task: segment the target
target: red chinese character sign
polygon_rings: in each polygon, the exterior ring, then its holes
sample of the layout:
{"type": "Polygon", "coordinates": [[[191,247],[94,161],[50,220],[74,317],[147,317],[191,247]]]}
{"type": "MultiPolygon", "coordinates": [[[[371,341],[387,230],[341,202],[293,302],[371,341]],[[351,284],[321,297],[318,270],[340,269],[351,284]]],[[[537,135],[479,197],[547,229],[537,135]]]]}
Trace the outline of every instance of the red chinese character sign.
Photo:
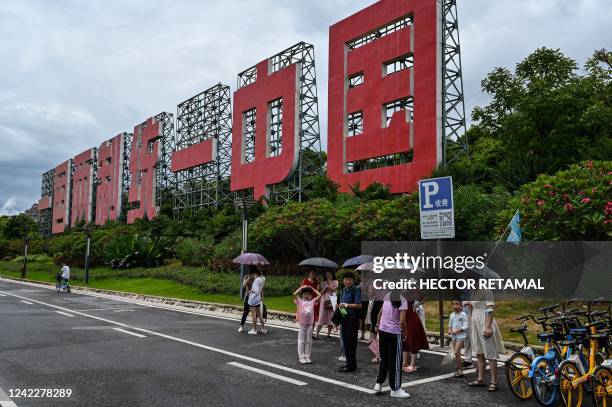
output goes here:
{"type": "Polygon", "coordinates": [[[96,152],[95,148],[91,148],[75,156],[73,160],[72,188],[71,211],[71,226],[75,226],[78,221],[83,221],[89,224],[93,219],[93,196],[94,188],[95,166],[96,152]]]}
{"type": "Polygon", "coordinates": [[[126,186],[126,174],[124,174],[127,138],[132,136],[126,133],[121,133],[113,138],[102,143],[98,149],[97,166],[96,213],[95,221],[97,225],[105,225],[108,221],[119,220],[123,209],[122,206],[123,196],[126,186]]]}
{"type": "Polygon", "coordinates": [[[72,178],[72,161],[71,159],[55,167],[55,176],[53,194],[53,202],[52,223],[51,230],[52,234],[62,233],[70,223],[70,206],[72,178]]]}
{"type": "Polygon", "coordinates": [[[229,179],[231,167],[231,99],[229,86],[220,83],[177,105],[176,151],[173,152],[171,168],[174,174],[175,188],[173,195],[173,208],[176,215],[202,207],[217,207],[229,198],[229,179]]]}
{"type": "Polygon", "coordinates": [[[301,195],[304,170],[313,166],[303,161],[309,159],[302,153],[308,149],[318,154],[320,150],[320,140],[316,91],[316,77],[314,67],[314,46],[304,43],[299,43],[239,74],[239,88],[234,94],[232,137],[232,162],[231,191],[253,190],[253,196],[256,200],[273,194],[272,200],[288,200],[301,195]]]}
{"type": "Polygon", "coordinates": [[[328,142],[328,176],[341,186],[341,191],[349,191],[349,185],[359,184],[363,188],[374,182],[389,185],[393,193],[413,192],[419,179],[429,175],[441,160],[440,69],[440,49],[439,45],[440,11],[438,1],[394,0],[382,0],[330,27],[328,142]]]}
{"type": "Polygon", "coordinates": [[[150,118],[145,122],[135,127],[131,144],[130,161],[129,167],[131,182],[128,195],[128,202],[132,208],[127,213],[127,223],[133,223],[137,219],[152,219],[158,216],[163,194],[169,193],[173,183],[171,179],[171,169],[169,163],[174,146],[174,136],[173,115],[164,112],[150,118]]]}

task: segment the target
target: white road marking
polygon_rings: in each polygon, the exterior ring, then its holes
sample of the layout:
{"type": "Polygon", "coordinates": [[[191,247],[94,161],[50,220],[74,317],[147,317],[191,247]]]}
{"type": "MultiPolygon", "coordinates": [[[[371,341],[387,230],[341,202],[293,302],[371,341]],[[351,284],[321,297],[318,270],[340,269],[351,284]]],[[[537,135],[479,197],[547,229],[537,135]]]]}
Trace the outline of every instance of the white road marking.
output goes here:
{"type": "Polygon", "coordinates": [[[308,384],[308,383],[293,379],[289,378],[273,373],[246,365],[236,362],[228,362],[228,365],[230,365],[244,369],[248,370],[286,382],[299,386],[303,386],[308,384]]]}
{"type": "Polygon", "coordinates": [[[0,294],[0,297],[4,297],[7,295],[3,294],[0,294]]]}
{"type": "MultiPolygon", "coordinates": [[[[66,311],[69,311],[73,313],[121,327],[145,333],[152,336],[156,336],[182,343],[203,349],[229,356],[233,358],[240,359],[288,372],[316,380],[321,381],[368,394],[374,394],[374,390],[356,385],[325,377],[315,374],[298,370],[270,362],[265,361],[206,345],[153,331],[128,325],[123,323],[83,313],[70,310],[59,306],[27,298],[35,303],[66,311]]],[[[26,298],[15,294],[4,292],[3,293],[19,298],[26,298]]]]}
{"type": "MultiPolygon", "coordinates": [[[[242,358],[246,358],[257,363],[264,364],[283,370],[293,371],[296,374],[308,377],[313,376],[312,378],[363,392],[370,394],[374,394],[373,390],[331,379],[314,375],[308,373],[267,362],[240,355],[184,340],[149,331],[148,333],[154,335],[181,342],[194,346],[217,352],[235,355],[242,358]]],[[[239,321],[241,317],[231,317],[214,315],[203,312],[198,312],[178,309],[167,306],[156,304],[146,304],[136,300],[112,298],[97,293],[83,292],[79,292],[80,295],[84,295],[96,298],[100,298],[118,302],[133,304],[140,306],[134,308],[154,308],[169,311],[231,321],[239,321]]],[[[414,386],[409,383],[421,384],[421,380],[426,380],[429,382],[446,379],[453,376],[453,374],[447,374],[405,383],[401,387],[414,386]]],[[[271,327],[298,332],[298,328],[268,323],[265,327],[271,327]]],[[[447,351],[437,350],[421,350],[420,352],[443,356],[447,355],[447,351]]],[[[117,322],[111,321],[85,314],[82,315],[107,322],[124,326],[128,326],[117,322]]],[[[4,281],[16,284],[22,284],[22,282],[7,280],[4,281]]],[[[140,328],[132,328],[141,331],[146,332],[148,331],[140,328]]],[[[470,369],[464,372],[469,373],[476,370],[470,369]]],[[[501,355],[502,360],[507,359],[507,356],[501,355]]],[[[498,366],[503,366],[503,363],[498,363],[498,366]]],[[[58,306],[42,303],[54,307],[58,306]]],[[[331,335],[337,337],[337,333],[331,335]]],[[[386,391],[391,390],[387,386],[386,391]]],[[[101,309],[92,309],[92,311],[101,309]]]]}
{"type": "Polygon", "coordinates": [[[1,387],[0,389],[0,407],[17,407],[17,406],[2,389],[1,387]]]}
{"type": "Polygon", "coordinates": [[[122,329],[118,328],[112,328],[113,330],[121,332],[127,334],[135,336],[141,338],[146,338],[146,336],[122,329]]]}
{"type": "Polygon", "coordinates": [[[29,305],[33,305],[33,303],[28,301],[22,300],[21,302],[26,304],[29,305]]]}
{"type": "Polygon", "coordinates": [[[55,311],[56,313],[69,317],[73,317],[76,315],[71,314],[61,311],[55,311]]]}

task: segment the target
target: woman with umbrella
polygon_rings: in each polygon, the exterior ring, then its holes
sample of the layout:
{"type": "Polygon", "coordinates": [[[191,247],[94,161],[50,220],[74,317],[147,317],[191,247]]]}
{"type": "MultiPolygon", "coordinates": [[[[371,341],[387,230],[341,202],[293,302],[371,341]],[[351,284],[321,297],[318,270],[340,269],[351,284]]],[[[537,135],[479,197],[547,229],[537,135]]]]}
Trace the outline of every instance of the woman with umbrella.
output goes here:
{"type": "MultiPolygon", "coordinates": [[[[323,258],[316,257],[306,259],[300,262],[298,266],[308,267],[309,270],[307,278],[302,281],[301,286],[308,286],[317,291],[317,292],[321,292],[320,280],[317,276],[317,269],[321,268],[326,269],[337,269],[338,265],[333,261],[323,258]]],[[[314,323],[316,324],[319,319],[321,311],[321,305],[324,299],[320,299],[321,302],[317,301],[315,304],[315,308],[314,323]]],[[[320,327],[316,333],[313,331],[312,338],[317,339],[320,327]]],[[[331,316],[329,318],[331,321],[331,316]]]]}
{"type": "MultiPolygon", "coordinates": [[[[247,334],[255,335],[258,333],[257,326],[257,320],[260,320],[262,327],[261,333],[266,333],[264,318],[263,292],[265,280],[256,266],[261,265],[270,265],[269,261],[262,255],[255,253],[243,253],[232,261],[243,266],[249,266],[251,271],[251,277],[245,276],[242,285],[247,289],[245,292],[245,312],[247,305],[251,312],[253,327],[247,334]]],[[[243,316],[242,325],[237,332],[242,332],[244,323],[246,319],[243,316]]]]}
{"type": "Polygon", "coordinates": [[[317,338],[323,326],[327,326],[327,334],[326,339],[330,339],[331,332],[333,324],[332,325],[332,320],[334,309],[332,302],[332,297],[336,292],[338,288],[338,282],[332,270],[328,269],[325,273],[325,278],[321,285],[321,294],[318,319],[316,319],[316,331],[313,337],[317,338]]]}

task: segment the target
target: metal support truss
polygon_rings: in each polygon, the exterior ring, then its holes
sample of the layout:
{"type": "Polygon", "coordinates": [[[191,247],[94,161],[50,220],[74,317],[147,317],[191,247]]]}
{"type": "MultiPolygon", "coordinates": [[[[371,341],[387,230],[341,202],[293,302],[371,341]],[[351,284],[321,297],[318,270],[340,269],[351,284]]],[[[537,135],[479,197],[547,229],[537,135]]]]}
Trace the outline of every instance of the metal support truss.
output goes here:
{"type": "Polygon", "coordinates": [[[454,161],[463,155],[468,155],[468,142],[466,134],[466,125],[461,58],[456,0],[442,0],[442,133],[442,164],[445,165],[454,161]]]}
{"type": "Polygon", "coordinates": [[[231,137],[232,133],[231,112],[231,98],[229,86],[220,83],[185,101],[177,106],[177,128],[176,150],[181,150],[208,140],[213,140],[213,161],[175,173],[176,188],[173,195],[173,209],[175,217],[186,211],[190,212],[204,207],[217,208],[232,198],[229,191],[231,167],[231,137]]]}
{"type": "MultiPolygon", "coordinates": [[[[47,208],[39,211],[38,226],[41,233],[44,237],[51,237],[52,219],[52,207],[47,208]]],[[[42,174],[41,195],[42,198],[49,198],[53,200],[55,176],[55,169],[52,169],[42,174]]]]}
{"type": "MultiPolygon", "coordinates": [[[[298,90],[299,103],[297,115],[300,128],[299,133],[299,161],[296,169],[287,181],[269,187],[270,192],[269,201],[273,203],[282,204],[292,200],[302,201],[303,189],[308,185],[310,176],[323,174],[323,164],[321,154],[320,131],[318,111],[318,102],[316,80],[314,46],[304,42],[300,42],[268,59],[271,74],[293,64],[299,64],[298,90]]],[[[256,67],[251,67],[238,75],[238,88],[244,87],[256,81],[256,67]]],[[[250,192],[241,191],[236,196],[242,196],[243,192],[249,194],[250,192]]]]}

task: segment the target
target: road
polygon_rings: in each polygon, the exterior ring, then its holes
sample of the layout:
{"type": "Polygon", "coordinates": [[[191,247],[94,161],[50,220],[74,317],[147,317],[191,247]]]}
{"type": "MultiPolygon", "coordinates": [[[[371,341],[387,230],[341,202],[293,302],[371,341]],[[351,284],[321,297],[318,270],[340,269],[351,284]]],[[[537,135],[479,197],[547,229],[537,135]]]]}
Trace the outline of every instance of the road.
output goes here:
{"type": "Polygon", "coordinates": [[[442,406],[494,406],[535,405],[535,402],[517,403],[508,391],[502,368],[499,376],[500,390],[492,394],[481,388],[473,389],[466,386],[467,380],[475,378],[473,372],[464,379],[453,379],[449,366],[440,366],[441,354],[432,352],[423,353],[416,373],[404,376],[404,388],[412,394],[408,400],[391,399],[388,392],[375,396],[372,391],[377,367],[370,363],[371,353],[363,343],[358,348],[359,371],[351,374],[336,372],[341,363],[337,359],[339,348],[337,339],[314,341],[312,365],[298,365],[296,352],[297,332],[290,327],[270,326],[267,334],[254,336],[235,332],[238,324],[234,318],[202,315],[134,304],[125,300],[103,298],[77,294],[60,294],[45,288],[0,280],[0,406],[251,406],[393,406],[397,405],[442,406]],[[40,389],[71,389],[71,396],[64,398],[8,398],[17,389],[40,389]]]}

